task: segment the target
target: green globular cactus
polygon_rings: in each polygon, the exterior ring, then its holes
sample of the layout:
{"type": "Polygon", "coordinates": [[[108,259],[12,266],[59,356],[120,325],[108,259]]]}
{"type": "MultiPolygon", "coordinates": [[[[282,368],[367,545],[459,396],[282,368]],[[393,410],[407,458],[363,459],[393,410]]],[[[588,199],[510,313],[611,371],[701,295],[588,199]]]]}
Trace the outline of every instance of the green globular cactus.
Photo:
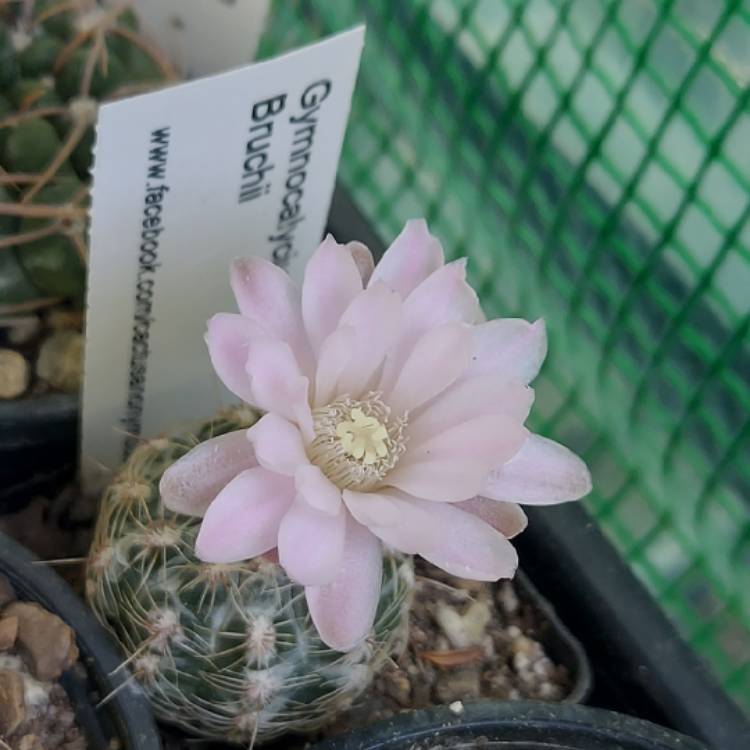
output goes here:
{"type": "Polygon", "coordinates": [[[302,587],[291,582],[279,565],[263,557],[236,564],[207,564],[197,559],[193,548],[201,520],[172,513],[162,506],[157,488],[164,470],[199,442],[227,432],[251,426],[259,417],[247,407],[231,411],[191,433],[153,440],[138,446],[104,495],[87,569],[87,597],[92,608],[120,643],[128,665],[149,696],[158,717],[201,737],[245,743],[271,739],[288,732],[307,733],[326,725],[364,691],[381,665],[404,645],[414,574],[409,559],[387,553],[384,559],[382,591],[374,626],[367,640],[347,654],[331,650],[320,639],[308,613],[302,587]]]}
{"type": "Polygon", "coordinates": [[[106,9],[93,2],[70,3],[63,0],[31,0],[27,2],[0,3],[0,227],[0,301],[5,313],[40,307],[62,298],[81,306],[83,300],[86,259],[86,220],[94,127],[99,102],[151,89],[176,77],[166,58],[139,34],[138,21],[132,9],[119,5],[106,9]]]}

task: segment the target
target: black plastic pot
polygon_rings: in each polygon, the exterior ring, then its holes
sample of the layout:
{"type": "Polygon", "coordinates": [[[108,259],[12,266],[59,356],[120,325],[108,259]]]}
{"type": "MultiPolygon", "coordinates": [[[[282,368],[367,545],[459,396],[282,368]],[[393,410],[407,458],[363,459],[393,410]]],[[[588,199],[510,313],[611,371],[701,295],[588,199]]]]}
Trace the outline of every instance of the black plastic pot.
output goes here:
{"type": "Polygon", "coordinates": [[[124,685],[129,676],[127,670],[114,671],[122,662],[107,633],[63,580],[51,570],[43,565],[31,563],[35,558],[23,547],[0,533],[0,572],[10,580],[19,599],[37,602],[64,620],[75,632],[81,658],[87,674],[85,678],[73,670],[66,671],[61,681],[75,708],[79,724],[86,734],[90,750],[111,750],[114,746],[126,750],[161,750],[161,741],[147,699],[136,684],[124,685]],[[96,704],[111,693],[113,697],[98,710],[96,704]]]}
{"type": "Polygon", "coordinates": [[[479,702],[466,704],[456,711],[446,707],[404,713],[356,732],[351,732],[315,745],[313,750],[707,750],[697,741],[649,722],[613,712],[578,705],[531,702],[479,702]]]}
{"type": "Polygon", "coordinates": [[[0,514],[14,511],[29,501],[34,494],[53,490],[74,474],[76,466],[78,419],[78,397],[66,394],[49,394],[36,398],[32,397],[14,401],[0,401],[0,514]]]}

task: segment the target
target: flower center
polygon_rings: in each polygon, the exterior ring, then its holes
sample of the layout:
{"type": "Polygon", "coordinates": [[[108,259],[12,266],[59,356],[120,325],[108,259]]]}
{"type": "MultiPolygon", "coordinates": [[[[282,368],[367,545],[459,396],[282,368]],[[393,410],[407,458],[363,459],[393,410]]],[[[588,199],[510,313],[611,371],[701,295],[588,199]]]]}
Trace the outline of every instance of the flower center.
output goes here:
{"type": "Polygon", "coordinates": [[[386,442],[389,436],[385,427],[376,417],[366,415],[361,408],[355,407],[350,412],[351,421],[344,420],[337,423],[336,433],[346,454],[361,461],[366,465],[374,464],[378,459],[388,458],[389,450],[386,442]]]}
{"type": "Polygon", "coordinates": [[[387,473],[394,467],[405,450],[406,440],[404,433],[407,418],[391,419],[390,410],[382,401],[379,393],[371,393],[361,400],[355,400],[344,395],[326,406],[313,410],[315,437],[308,449],[308,455],[312,463],[316,464],[331,481],[342,489],[369,491],[381,484],[387,473]]]}

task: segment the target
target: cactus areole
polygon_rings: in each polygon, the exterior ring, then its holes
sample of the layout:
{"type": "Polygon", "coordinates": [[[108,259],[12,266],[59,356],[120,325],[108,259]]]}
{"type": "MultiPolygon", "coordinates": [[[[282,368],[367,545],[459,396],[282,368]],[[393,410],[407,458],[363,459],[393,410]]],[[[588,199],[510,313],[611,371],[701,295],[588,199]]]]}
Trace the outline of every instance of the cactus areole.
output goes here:
{"type": "Polygon", "coordinates": [[[140,445],[105,494],[88,568],[88,600],[121,641],[135,675],[148,691],[160,716],[205,736],[246,741],[324,726],[366,687],[377,668],[403,640],[412,576],[408,556],[416,553],[455,576],[490,581],[514,576],[518,560],[510,539],[526,526],[521,504],[547,504],[579,499],[591,489],[585,463],[563,446],[529,432],[524,424],[534,398],[530,385],[546,354],[545,325],[514,319],[486,320],[465,275],[465,262],[445,263],[442,248],[423,221],[410,221],[376,267],[367,248],[357,242],[342,246],[329,236],[309,260],[301,290],[281,269],[261,258],[238,260],[230,277],[241,314],[219,314],[209,321],[206,342],[217,375],[247,406],[201,427],[194,435],[175,435],[140,445]]]}

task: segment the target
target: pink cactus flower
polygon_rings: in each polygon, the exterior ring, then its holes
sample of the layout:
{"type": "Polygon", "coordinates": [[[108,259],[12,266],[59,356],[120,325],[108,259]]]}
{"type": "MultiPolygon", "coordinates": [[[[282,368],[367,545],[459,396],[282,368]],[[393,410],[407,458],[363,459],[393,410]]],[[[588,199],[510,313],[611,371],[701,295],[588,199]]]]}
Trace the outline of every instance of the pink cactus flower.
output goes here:
{"type": "Polygon", "coordinates": [[[503,319],[485,321],[476,295],[465,279],[465,261],[445,263],[442,247],[422,220],[409,221],[375,268],[369,250],[359,243],[340,245],[329,235],[308,262],[301,291],[283,271],[259,257],[236,261],[230,278],[241,314],[218,314],[209,321],[206,339],[214,369],[232,393],[266,413],[250,430],[227,434],[199,445],[171,467],[160,482],[166,507],[203,518],[196,544],[197,555],[206,562],[231,563],[274,551],[290,578],[304,586],[311,615],[323,641],[336,650],[350,650],[368,634],[373,622],[381,585],[382,545],[421,556],[449,573],[466,578],[491,581],[514,576],[518,556],[508,540],[524,529],[527,519],[518,504],[544,505],[578,499],[588,493],[592,484],[585,464],[566,448],[523,427],[535,395],[529,386],[547,354],[544,322],[503,319]]]}

